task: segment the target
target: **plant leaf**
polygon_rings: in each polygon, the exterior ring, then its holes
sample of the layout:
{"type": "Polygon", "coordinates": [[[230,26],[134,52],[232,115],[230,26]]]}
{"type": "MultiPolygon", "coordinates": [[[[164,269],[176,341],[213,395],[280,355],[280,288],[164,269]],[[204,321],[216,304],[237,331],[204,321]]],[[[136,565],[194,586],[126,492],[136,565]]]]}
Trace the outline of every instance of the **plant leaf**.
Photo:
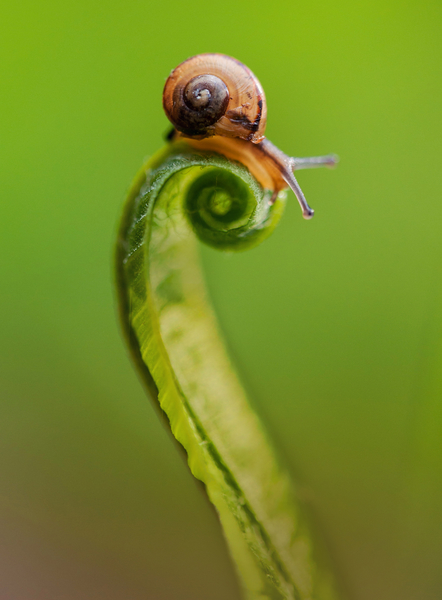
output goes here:
{"type": "Polygon", "coordinates": [[[318,569],[312,556],[311,537],[300,514],[287,473],[279,467],[273,450],[256,415],[251,408],[226,353],[206,293],[198,261],[196,238],[224,250],[242,250],[256,245],[272,232],[284,210],[285,192],[279,195],[275,204],[269,204],[270,192],[262,189],[246,168],[215,154],[195,154],[185,143],[169,145],[144,166],[130,189],[122,217],[117,247],[117,282],[121,318],[132,356],[152,397],[170,425],[172,433],[187,453],[189,466],[194,476],[204,483],[209,497],[217,510],[247,598],[251,600],[314,599],[328,600],[336,597],[329,571],[318,569]]]}

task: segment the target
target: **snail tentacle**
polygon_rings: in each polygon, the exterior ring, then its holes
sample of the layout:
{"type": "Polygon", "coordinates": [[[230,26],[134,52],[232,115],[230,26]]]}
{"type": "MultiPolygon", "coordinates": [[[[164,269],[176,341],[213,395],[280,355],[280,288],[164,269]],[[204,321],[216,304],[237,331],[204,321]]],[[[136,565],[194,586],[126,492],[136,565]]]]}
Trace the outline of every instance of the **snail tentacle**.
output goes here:
{"type": "Polygon", "coordinates": [[[315,168],[323,167],[323,166],[331,168],[335,167],[339,161],[338,155],[334,154],[327,155],[314,157],[291,157],[292,166],[293,170],[298,170],[302,169],[315,168]]]}
{"type": "MultiPolygon", "coordinates": [[[[294,193],[300,205],[304,219],[311,219],[314,214],[314,210],[309,206],[301,189],[293,173],[294,166],[293,161],[296,160],[288,156],[268,140],[264,140],[259,146],[265,155],[267,160],[271,161],[285,183],[294,193]]],[[[278,186],[275,186],[275,190],[271,200],[272,202],[276,199],[278,191],[278,186]]]]}
{"type": "Polygon", "coordinates": [[[314,216],[314,210],[309,206],[301,189],[294,175],[292,170],[288,169],[283,169],[282,176],[285,181],[290,188],[294,193],[300,205],[304,219],[309,220],[314,216]]]}

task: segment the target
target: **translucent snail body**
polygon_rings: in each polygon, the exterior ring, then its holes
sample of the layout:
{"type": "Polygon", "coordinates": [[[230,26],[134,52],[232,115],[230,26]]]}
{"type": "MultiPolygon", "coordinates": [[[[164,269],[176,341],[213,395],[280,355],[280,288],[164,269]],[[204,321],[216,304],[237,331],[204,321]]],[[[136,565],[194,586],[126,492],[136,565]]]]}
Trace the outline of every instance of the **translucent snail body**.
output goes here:
{"type": "Polygon", "coordinates": [[[260,83],[254,74],[245,65],[233,58],[220,54],[201,54],[188,59],[173,70],[166,82],[163,94],[163,105],[166,115],[176,129],[170,141],[183,140],[197,149],[216,152],[245,165],[265,189],[273,190],[272,201],[276,199],[278,192],[290,186],[300,203],[304,218],[310,219],[315,213],[308,205],[293,173],[296,169],[335,165],[337,161],[336,155],[302,158],[289,157],[264,137],[267,114],[265,95],[260,83]]]}

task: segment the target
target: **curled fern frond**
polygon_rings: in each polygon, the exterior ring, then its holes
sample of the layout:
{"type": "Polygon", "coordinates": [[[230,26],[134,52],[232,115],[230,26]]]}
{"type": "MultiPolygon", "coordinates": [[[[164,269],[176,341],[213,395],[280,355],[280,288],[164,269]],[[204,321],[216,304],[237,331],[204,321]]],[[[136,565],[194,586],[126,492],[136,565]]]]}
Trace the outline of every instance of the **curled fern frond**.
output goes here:
{"type": "Polygon", "coordinates": [[[285,190],[270,202],[271,192],[264,190],[245,167],[214,153],[198,153],[184,142],[169,146],[144,165],[129,192],[122,217],[117,246],[116,261],[119,304],[122,324],[134,361],[153,399],[170,425],[172,433],[187,453],[189,466],[194,476],[204,483],[209,497],[217,510],[247,598],[251,600],[330,600],[336,598],[329,572],[318,567],[313,557],[311,536],[299,511],[288,475],[280,466],[259,420],[250,406],[226,353],[205,289],[200,269],[196,242],[198,238],[212,247],[230,251],[243,250],[257,245],[273,231],[283,211],[285,200],[285,190]]]}

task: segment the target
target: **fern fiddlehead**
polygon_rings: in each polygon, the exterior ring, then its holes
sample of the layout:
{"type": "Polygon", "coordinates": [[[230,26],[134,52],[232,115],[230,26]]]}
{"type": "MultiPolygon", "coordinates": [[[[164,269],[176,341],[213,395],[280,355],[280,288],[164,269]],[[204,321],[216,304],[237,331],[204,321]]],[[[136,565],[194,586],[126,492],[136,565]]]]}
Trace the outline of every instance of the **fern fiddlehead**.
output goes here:
{"type": "Polygon", "coordinates": [[[198,151],[187,140],[178,139],[145,164],[129,191],[121,220],[116,253],[117,287],[121,320],[133,359],[155,403],[166,417],[174,436],[186,451],[190,468],[194,476],[205,484],[208,496],[216,508],[246,596],[251,600],[331,600],[336,598],[329,572],[317,566],[312,553],[312,538],[298,509],[287,473],[282,469],[256,415],[250,407],[225,351],[205,290],[197,254],[196,239],[222,250],[244,250],[259,244],[273,231],[284,209],[286,191],[265,190],[245,166],[205,149],[198,151]]]}

